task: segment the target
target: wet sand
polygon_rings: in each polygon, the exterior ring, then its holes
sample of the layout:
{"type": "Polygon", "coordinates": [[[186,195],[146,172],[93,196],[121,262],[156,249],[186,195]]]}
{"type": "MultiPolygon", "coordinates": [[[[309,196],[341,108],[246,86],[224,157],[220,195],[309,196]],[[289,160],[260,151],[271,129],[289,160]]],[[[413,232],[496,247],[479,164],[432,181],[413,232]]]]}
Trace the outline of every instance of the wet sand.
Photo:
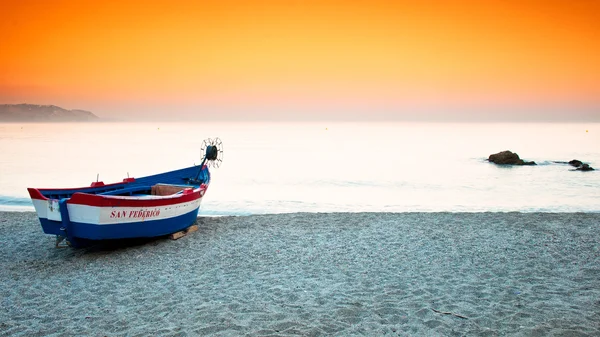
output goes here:
{"type": "Polygon", "coordinates": [[[198,219],[199,230],[176,241],[167,238],[111,242],[84,249],[54,248],[54,237],[44,234],[34,213],[0,212],[0,336],[145,336],[150,335],[173,336],[330,336],[378,335],[476,336],[595,336],[600,335],[600,213],[399,213],[306,213],[198,219]]]}

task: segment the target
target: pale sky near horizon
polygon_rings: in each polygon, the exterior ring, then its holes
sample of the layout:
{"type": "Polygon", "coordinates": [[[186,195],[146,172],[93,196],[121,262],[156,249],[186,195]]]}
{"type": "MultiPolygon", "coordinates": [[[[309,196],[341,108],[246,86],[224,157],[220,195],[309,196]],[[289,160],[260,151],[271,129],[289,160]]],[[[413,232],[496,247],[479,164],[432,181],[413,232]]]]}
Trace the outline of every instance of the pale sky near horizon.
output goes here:
{"type": "Polygon", "coordinates": [[[170,119],[365,120],[579,120],[600,121],[600,1],[534,0],[433,0],[415,1],[368,0],[356,1],[324,0],[107,1],[91,4],[83,1],[25,0],[2,4],[3,19],[0,23],[0,103],[54,104],[69,109],[84,109],[106,118],[134,119],[153,118],[170,119]]]}

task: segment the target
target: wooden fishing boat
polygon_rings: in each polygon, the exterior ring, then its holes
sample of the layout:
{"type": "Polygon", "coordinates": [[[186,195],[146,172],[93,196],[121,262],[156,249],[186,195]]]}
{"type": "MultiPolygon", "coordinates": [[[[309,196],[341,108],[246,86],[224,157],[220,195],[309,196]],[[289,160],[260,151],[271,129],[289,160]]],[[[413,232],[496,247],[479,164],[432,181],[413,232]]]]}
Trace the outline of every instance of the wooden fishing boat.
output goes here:
{"type": "Polygon", "coordinates": [[[121,182],[106,185],[102,182],[93,182],[91,186],[78,188],[27,188],[45,234],[57,235],[57,244],[65,239],[70,246],[77,247],[87,246],[97,240],[152,237],[167,235],[184,230],[195,223],[201,202],[210,184],[210,176],[209,166],[218,167],[222,161],[222,143],[218,138],[205,140],[202,145],[204,156],[200,165],[139,178],[126,178],[121,182]]]}

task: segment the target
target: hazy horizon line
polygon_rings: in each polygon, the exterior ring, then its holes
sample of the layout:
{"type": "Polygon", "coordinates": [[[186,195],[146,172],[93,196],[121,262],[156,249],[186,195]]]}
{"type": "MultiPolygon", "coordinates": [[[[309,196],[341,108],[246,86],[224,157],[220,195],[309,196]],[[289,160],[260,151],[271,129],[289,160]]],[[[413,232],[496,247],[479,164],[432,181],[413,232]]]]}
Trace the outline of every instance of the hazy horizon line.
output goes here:
{"type": "Polygon", "coordinates": [[[600,119],[566,119],[562,120],[556,119],[549,120],[537,119],[526,119],[522,120],[508,119],[491,120],[483,119],[479,120],[475,119],[466,119],[462,120],[456,119],[321,119],[304,119],[300,120],[294,119],[194,119],[171,119],[145,118],[144,120],[109,118],[104,118],[100,117],[96,120],[80,121],[75,120],[71,121],[60,120],[58,121],[4,121],[0,120],[0,124],[62,124],[66,123],[81,124],[125,123],[130,124],[138,123],[142,124],[153,123],[199,123],[203,122],[210,123],[291,123],[308,124],[321,123],[325,124],[330,123],[363,123],[367,124],[372,123],[415,123],[460,124],[533,124],[537,123],[544,124],[582,124],[587,123],[600,124],[600,119]]]}

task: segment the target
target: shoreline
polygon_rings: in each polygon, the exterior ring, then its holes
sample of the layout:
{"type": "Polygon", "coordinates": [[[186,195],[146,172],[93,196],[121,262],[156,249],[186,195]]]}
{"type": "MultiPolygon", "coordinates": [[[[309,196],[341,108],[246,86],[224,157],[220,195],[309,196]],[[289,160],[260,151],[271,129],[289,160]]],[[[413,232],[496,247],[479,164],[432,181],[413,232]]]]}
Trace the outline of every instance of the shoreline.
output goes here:
{"type": "Polygon", "coordinates": [[[0,312],[0,335],[196,335],[397,335],[544,335],[557,334],[591,336],[600,333],[600,213],[532,213],[510,212],[453,213],[293,213],[238,216],[199,216],[199,230],[176,241],[163,238],[114,243],[82,249],[54,249],[54,237],[43,233],[34,212],[0,212],[0,255],[2,308],[0,312]]]}
{"type": "MultiPolygon", "coordinates": [[[[470,211],[445,211],[441,210],[427,211],[418,210],[416,211],[400,211],[396,212],[386,211],[366,211],[362,210],[353,212],[345,211],[318,211],[314,212],[294,211],[289,211],[277,213],[252,213],[245,211],[221,213],[217,211],[205,211],[209,213],[202,214],[202,206],[197,218],[208,217],[226,217],[230,216],[234,217],[245,216],[272,215],[307,214],[394,214],[412,214],[416,213],[431,214],[508,214],[512,213],[525,214],[600,214],[600,210],[586,211],[544,211],[536,210],[526,211],[520,210],[512,211],[492,210],[470,211]]],[[[0,205],[0,214],[5,213],[35,213],[34,205],[0,205]]]]}

